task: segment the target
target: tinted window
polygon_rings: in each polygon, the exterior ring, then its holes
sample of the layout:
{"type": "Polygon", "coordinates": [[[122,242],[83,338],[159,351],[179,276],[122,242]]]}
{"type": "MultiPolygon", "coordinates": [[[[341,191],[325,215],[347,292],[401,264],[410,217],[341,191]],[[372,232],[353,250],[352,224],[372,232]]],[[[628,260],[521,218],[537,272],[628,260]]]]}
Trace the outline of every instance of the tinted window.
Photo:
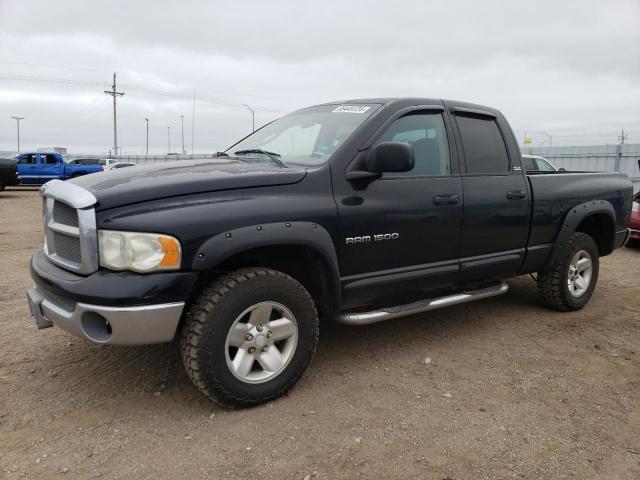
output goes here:
{"type": "Polygon", "coordinates": [[[528,157],[522,157],[524,169],[528,171],[533,171],[537,170],[537,168],[532,158],[528,157]]]}
{"type": "Polygon", "coordinates": [[[19,157],[18,158],[18,163],[23,164],[35,164],[36,162],[36,156],[32,154],[26,154],[19,157]]]}
{"type": "Polygon", "coordinates": [[[457,115],[456,118],[461,136],[468,173],[500,174],[509,172],[509,160],[505,144],[496,122],[492,119],[457,115]]]}
{"type": "Polygon", "coordinates": [[[536,159],[536,160],[539,170],[544,171],[556,171],[550,163],[543,159],[536,159]]]}
{"type": "Polygon", "coordinates": [[[393,122],[390,126],[377,141],[376,144],[390,141],[408,143],[413,146],[415,154],[415,166],[411,171],[393,173],[392,176],[449,175],[451,171],[448,145],[446,133],[442,115],[438,113],[417,113],[402,117],[393,122]]]}
{"type": "Polygon", "coordinates": [[[41,162],[47,164],[55,164],[57,163],[57,159],[55,155],[51,154],[41,154],[41,162]]]}

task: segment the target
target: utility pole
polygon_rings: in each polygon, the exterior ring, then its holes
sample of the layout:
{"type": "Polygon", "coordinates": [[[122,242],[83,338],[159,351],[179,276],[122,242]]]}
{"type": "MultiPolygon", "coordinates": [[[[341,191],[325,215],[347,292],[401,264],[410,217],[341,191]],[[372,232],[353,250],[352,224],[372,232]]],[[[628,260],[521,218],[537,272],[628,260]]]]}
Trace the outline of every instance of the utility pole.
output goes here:
{"type": "Polygon", "coordinates": [[[145,156],[148,156],[149,142],[149,119],[147,118],[145,118],[146,124],[146,145],[145,156]]]}
{"type": "Polygon", "coordinates": [[[113,116],[114,138],[114,155],[118,155],[117,130],[117,123],[116,104],[117,104],[116,100],[118,96],[123,97],[125,92],[117,92],[116,85],[116,73],[113,74],[113,81],[112,90],[104,90],[105,94],[113,96],[113,116]]]}
{"type": "Polygon", "coordinates": [[[14,119],[17,121],[17,142],[18,154],[20,151],[20,120],[23,120],[24,118],[25,117],[15,116],[10,117],[14,119]]]}
{"type": "Polygon", "coordinates": [[[184,155],[186,152],[184,146],[184,115],[180,115],[181,119],[181,130],[182,148],[182,154],[184,155]]]}
{"type": "Polygon", "coordinates": [[[192,157],[190,158],[193,158],[194,150],[194,139],[195,117],[196,96],[196,92],[194,89],[193,93],[193,97],[192,116],[191,137],[191,153],[192,157]]]}
{"type": "Polygon", "coordinates": [[[245,104],[243,104],[250,112],[252,116],[252,132],[255,132],[255,111],[249,105],[245,104]]]}
{"type": "Polygon", "coordinates": [[[618,137],[618,139],[621,145],[624,145],[625,141],[628,137],[628,135],[625,135],[624,130],[621,131],[621,136],[618,137]]]}
{"type": "Polygon", "coordinates": [[[171,150],[170,135],[170,126],[167,126],[168,144],[168,154],[171,154],[171,150]]]}

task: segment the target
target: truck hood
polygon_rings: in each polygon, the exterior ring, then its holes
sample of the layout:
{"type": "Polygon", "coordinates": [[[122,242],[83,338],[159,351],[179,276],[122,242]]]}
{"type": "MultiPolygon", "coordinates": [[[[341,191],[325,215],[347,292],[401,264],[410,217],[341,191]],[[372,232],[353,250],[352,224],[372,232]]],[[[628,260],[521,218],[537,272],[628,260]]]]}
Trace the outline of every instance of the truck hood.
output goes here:
{"type": "Polygon", "coordinates": [[[96,208],[100,210],[162,198],[191,194],[233,189],[282,185],[297,183],[305,177],[306,170],[299,168],[283,168],[267,163],[248,163],[226,158],[217,159],[160,162],[102,172],[79,177],[70,181],[88,190],[95,195],[98,201],[96,208]]]}

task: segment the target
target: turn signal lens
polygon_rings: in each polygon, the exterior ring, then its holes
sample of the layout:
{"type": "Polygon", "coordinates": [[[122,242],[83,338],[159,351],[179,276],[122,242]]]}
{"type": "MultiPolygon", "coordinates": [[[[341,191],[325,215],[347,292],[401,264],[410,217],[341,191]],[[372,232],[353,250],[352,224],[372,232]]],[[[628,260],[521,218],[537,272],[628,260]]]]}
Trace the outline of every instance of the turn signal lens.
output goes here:
{"type": "Polygon", "coordinates": [[[100,265],[106,268],[114,270],[129,270],[142,273],[164,270],[175,270],[180,268],[181,260],[181,247],[179,241],[173,237],[161,234],[104,230],[100,230],[98,234],[100,265]]]}

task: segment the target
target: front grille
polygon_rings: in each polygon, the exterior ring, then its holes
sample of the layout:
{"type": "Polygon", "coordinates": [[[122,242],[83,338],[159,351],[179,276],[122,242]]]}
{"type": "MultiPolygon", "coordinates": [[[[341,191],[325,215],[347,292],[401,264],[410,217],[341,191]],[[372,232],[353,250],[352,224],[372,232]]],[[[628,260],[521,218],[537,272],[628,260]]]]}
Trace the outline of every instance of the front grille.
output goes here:
{"type": "Polygon", "coordinates": [[[78,227],[78,215],[77,210],[59,201],[55,201],[53,209],[53,218],[55,222],[65,225],[71,226],[78,227]]]}
{"type": "Polygon", "coordinates": [[[62,268],[81,274],[90,274],[98,269],[97,234],[94,209],[95,199],[89,192],[75,185],[59,181],[50,181],[42,188],[43,200],[45,235],[46,239],[44,251],[50,261],[62,268]]]}
{"type": "Polygon", "coordinates": [[[82,260],[79,238],[68,236],[57,232],[53,232],[54,248],[57,255],[76,263],[80,264],[82,260]]]}

